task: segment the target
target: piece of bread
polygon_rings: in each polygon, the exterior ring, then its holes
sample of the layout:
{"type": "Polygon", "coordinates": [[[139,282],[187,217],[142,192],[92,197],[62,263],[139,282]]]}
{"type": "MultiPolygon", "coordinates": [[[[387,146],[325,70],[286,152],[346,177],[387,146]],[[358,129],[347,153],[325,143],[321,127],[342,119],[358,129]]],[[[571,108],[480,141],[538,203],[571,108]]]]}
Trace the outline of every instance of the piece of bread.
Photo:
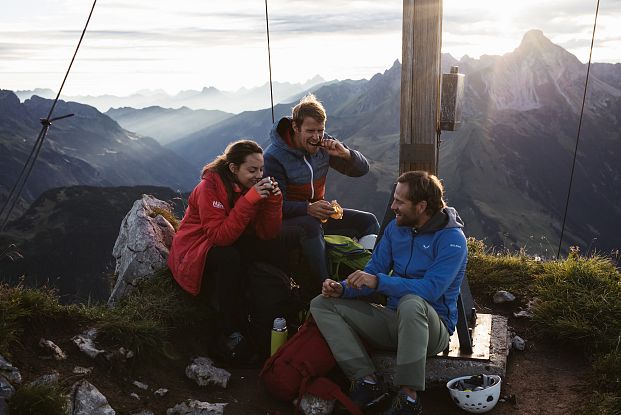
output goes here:
{"type": "Polygon", "coordinates": [[[329,216],[332,218],[335,219],[342,219],[343,217],[343,208],[338,204],[336,200],[332,200],[331,203],[332,206],[335,212],[329,216]]]}

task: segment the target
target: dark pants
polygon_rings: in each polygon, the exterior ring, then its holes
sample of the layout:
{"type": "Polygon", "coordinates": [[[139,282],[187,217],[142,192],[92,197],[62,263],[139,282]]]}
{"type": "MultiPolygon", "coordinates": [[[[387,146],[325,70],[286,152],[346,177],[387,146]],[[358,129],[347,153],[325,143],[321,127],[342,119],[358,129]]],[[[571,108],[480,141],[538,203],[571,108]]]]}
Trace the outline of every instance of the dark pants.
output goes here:
{"type": "Polygon", "coordinates": [[[203,276],[202,295],[212,298],[210,294],[215,293],[215,299],[218,304],[218,315],[222,333],[228,335],[236,331],[243,332],[247,324],[247,311],[245,305],[246,272],[248,267],[252,262],[259,261],[266,262],[285,270],[287,265],[287,255],[283,255],[284,249],[284,241],[278,240],[261,240],[251,235],[243,235],[232,246],[214,246],[208,252],[203,276]]]}
{"type": "Polygon", "coordinates": [[[281,239],[296,240],[302,249],[304,257],[311,270],[315,274],[318,281],[322,281],[331,276],[323,236],[324,234],[338,234],[358,238],[370,234],[377,234],[379,230],[379,224],[376,218],[372,213],[350,209],[344,209],[343,218],[339,220],[330,218],[324,225],[320,220],[308,215],[284,219],[281,230],[281,239]]]}

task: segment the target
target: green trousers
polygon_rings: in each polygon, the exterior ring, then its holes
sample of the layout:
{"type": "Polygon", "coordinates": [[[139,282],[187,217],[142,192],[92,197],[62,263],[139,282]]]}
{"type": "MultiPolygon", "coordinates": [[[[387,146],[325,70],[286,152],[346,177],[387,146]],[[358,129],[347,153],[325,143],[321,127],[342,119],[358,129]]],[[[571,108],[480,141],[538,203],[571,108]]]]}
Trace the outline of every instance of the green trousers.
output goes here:
{"type": "Polygon", "coordinates": [[[380,305],[353,299],[328,298],[320,295],[312,300],[310,310],[319,328],[330,347],[337,362],[346,375],[353,381],[375,373],[375,368],[362,342],[374,349],[396,352],[396,370],[394,380],[395,386],[407,386],[419,391],[425,390],[425,373],[426,357],[435,355],[447,348],[450,337],[446,328],[434,309],[418,295],[407,295],[402,297],[396,311],[380,305]]]}

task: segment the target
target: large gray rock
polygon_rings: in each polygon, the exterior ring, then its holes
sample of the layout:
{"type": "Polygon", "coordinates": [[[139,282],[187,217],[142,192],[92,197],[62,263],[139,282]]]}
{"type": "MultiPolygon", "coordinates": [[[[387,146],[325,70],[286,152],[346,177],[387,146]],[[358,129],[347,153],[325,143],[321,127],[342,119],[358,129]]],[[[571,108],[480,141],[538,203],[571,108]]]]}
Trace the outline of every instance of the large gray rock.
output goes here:
{"type": "Polygon", "coordinates": [[[8,380],[2,376],[0,376],[0,399],[4,398],[8,399],[9,398],[15,393],[15,389],[14,388],[8,380]]]}
{"type": "Polygon", "coordinates": [[[2,376],[0,376],[0,415],[8,414],[8,407],[7,400],[11,398],[15,392],[14,388],[8,380],[2,376]]]}
{"type": "Polygon", "coordinates": [[[105,396],[92,384],[85,380],[81,380],[74,384],[69,399],[69,415],[115,415],[116,413],[109,404],[105,396]]]}
{"type": "Polygon", "coordinates": [[[159,209],[171,211],[170,205],[149,195],[143,195],[142,199],[136,201],[131,209],[123,220],[120,229],[119,235],[114,246],[112,254],[116,260],[115,272],[117,280],[110,297],[108,303],[112,305],[127,293],[136,283],[140,278],[147,278],[166,267],[169,250],[175,231],[172,225],[162,216],[155,212],[159,209]]]}
{"type": "Polygon", "coordinates": [[[8,381],[16,384],[20,384],[22,379],[20,371],[10,363],[2,356],[0,354],[0,376],[4,376],[8,381]]]}

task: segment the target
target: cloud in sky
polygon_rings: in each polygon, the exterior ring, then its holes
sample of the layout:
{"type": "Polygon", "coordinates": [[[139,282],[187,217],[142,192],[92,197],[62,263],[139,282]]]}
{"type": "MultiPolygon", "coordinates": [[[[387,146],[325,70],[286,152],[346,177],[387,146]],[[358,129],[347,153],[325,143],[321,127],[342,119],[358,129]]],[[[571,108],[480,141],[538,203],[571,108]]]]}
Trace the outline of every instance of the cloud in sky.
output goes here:
{"type": "MultiPolygon", "coordinates": [[[[229,89],[264,84],[268,79],[264,2],[255,0],[231,0],[227,2],[148,0],[112,1],[98,3],[65,91],[70,94],[101,93],[126,94],[138,89],[164,89],[170,92],[207,86],[229,89]]],[[[327,79],[366,78],[391,66],[393,61],[401,57],[402,0],[373,1],[367,0],[268,0],[269,7],[273,76],[275,80],[300,82],[319,74],[327,79]]],[[[444,0],[443,50],[458,58],[466,54],[474,58],[484,54],[502,54],[517,48],[524,33],[531,29],[540,29],[554,42],[568,49],[584,62],[587,58],[596,3],[583,0],[511,0],[444,0]]],[[[67,67],[92,3],[84,0],[4,0],[0,21],[0,88],[16,89],[57,88],[67,67]]],[[[601,5],[594,55],[594,61],[621,62],[621,31],[617,22],[621,16],[621,0],[615,0],[601,5]]]]}

